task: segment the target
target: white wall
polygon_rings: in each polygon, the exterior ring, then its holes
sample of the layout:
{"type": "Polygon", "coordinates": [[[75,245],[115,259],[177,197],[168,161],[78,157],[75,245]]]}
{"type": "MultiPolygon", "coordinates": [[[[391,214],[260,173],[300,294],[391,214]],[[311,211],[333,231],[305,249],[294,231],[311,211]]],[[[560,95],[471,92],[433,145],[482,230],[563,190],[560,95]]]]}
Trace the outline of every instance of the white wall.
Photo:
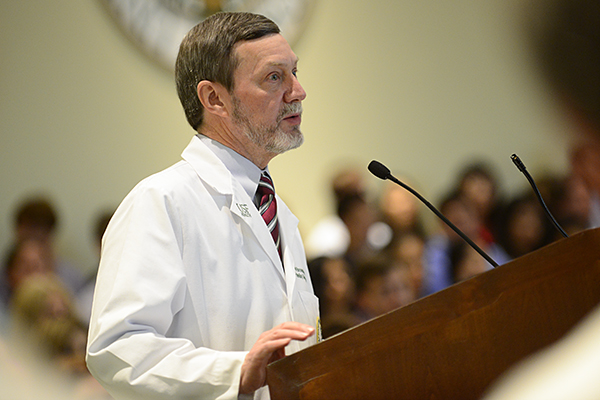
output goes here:
{"type": "MultiPolygon", "coordinates": [[[[449,187],[460,167],[473,158],[485,158],[495,165],[506,190],[513,191],[526,185],[508,158],[517,151],[534,175],[547,170],[559,172],[566,168],[564,120],[530,67],[518,29],[521,0],[318,0],[306,32],[294,48],[301,60],[299,76],[308,94],[302,126],[306,139],[304,147],[274,159],[271,166],[278,191],[299,217],[303,234],[331,209],[328,182],[335,169],[350,162],[364,168],[372,158],[386,163],[398,175],[411,177],[423,194],[435,200],[449,187]]],[[[193,133],[184,120],[170,74],[139,52],[124,36],[97,1],[0,1],[0,147],[0,250],[5,250],[10,239],[11,215],[18,201],[29,193],[43,191],[49,193],[59,208],[61,219],[59,249],[86,270],[95,263],[91,226],[98,210],[117,204],[138,180],[175,162],[193,133]]],[[[368,178],[376,190],[375,178],[368,178]]]]}

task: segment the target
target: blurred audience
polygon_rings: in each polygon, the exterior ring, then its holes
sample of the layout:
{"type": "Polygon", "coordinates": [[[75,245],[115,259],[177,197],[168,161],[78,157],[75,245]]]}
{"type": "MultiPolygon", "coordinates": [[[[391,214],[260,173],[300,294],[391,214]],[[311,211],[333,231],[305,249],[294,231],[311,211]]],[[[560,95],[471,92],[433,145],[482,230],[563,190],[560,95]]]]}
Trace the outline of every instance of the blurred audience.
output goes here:
{"type": "Polygon", "coordinates": [[[416,298],[423,296],[424,266],[424,257],[425,241],[424,236],[419,234],[410,232],[395,237],[386,250],[391,263],[402,265],[408,274],[409,283],[416,298]]]}
{"type": "Polygon", "coordinates": [[[387,283],[388,305],[388,312],[405,306],[411,303],[417,299],[417,292],[415,291],[412,274],[407,265],[400,263],[392,262],[386,278],[387,283]]]}
{"type": "Polygon", "coordinates": [[[349,262],[353,272],[361,262],[375,255],[378,250],[369,240],[369,233],[377,221],[377,210],[363,195],[355,194],[344,197],[338,204],[338,216],[344,224],[349,235],[349,242],[343,257],[349,262]]]}
{"type": "Polygon", "coordinates": [[[501,201],[499,191],[498,182],[493,172],[493,168],[489,164],[482,162],[475,162],[467,165],[459,175],[456,187],[456,191],[473,210],[476,214],[478,222],[478,236],[488,244],[494,243],[495,239],[494,234],[499,210],[501,206],[501,201]]]}
{"type": "Polygon", "coordinates": [[[2,287],[1,294],[2,306],[6,313],[18,286],[32,276],[39,275],[48,274],[53,272],[52,261],[49,257],[46,246],[39,241],[34,239],[27,239],[14,244],[5,258],[2,273],[2,287]]]}
{"type": "MultiPolygon", "coordinates": [[[[366,200],[377,196],[368,196],[360,174],[350,168],[336,177],[346,185],[331,185],[338,188],[335,195],[339,220],[343,223],[348,240],[344,251],[326,258],[315,257],[318,263],[340,262],[342,257],[346,263],[344,276],[351,279],[355,287],[354,300],[345,303],[342,313],[327,312],[329,297],[319,291],[319,281],[326,281],[322,266],[312,274],[317,293],[323,303],[322,312],[324,327],[332,315],[343,316],[335,321],[336,329],[346,329],[356,323],[356,319],[363,322],[488,270],[492,268],[476,251],[472,249],[449,227],[437,220],[438,228],[431,233],[425,228],[420,213],[421,208],[416,198],[403,188],[391,183],[383,185],[377,205],[366,200]],[[385,224],[389,232],[386,240],[381,240],[386,246],[374,246],[370,236],[378,224],[385,224]],[[348,304],[354,304],[354,320],[347,318],[348,304]]],[[[465,164],[451,186],[447,188],[449,193],[439,206],[440,211],[500,265],[538,249],[560,238],[547,219],[541,206],[527,186],[523,194],[518,194],[505,199],[500,195],[499,186],[491,164],[476,162],[465,164]]],[[[585,229],[590,213],[590,189],[581,176],[583,172],[572,172],[565,177],[550,176],[541,178],[540,189],[551,208],[572,233],[585,229]]]]}
{"type": "Polygon", "coordinates": [[[391,267],[383,258],[372,258],[372,259],[362,262],[358,268],[356,274],[356,305],[354,313],[359,322],[364,322],[390,311],[389,304],[389,296],[387,283],[386,279],[391,267]]]}
{"type": "Polygon", "coordinates": [[[19,205],[14,214],[13,225],[13,242],[17,245],[22,242],[28,240],[34,240],[41,245],[45,254],[44,259],[51,263],[51,268],[72,293],[76,293],[84,284],[84,277],[81,271],[57,255],[55,249],[55,236],[58,225],[58,216],[55,208],[51,201],[44,196],[28,198],[22,201],[19,205]]]}
{"type": "Polygon", "coordinates": [[[359,171],[359,169],[352,166],[341,169],[332,177],[330,184],[330,192],[333,197],[333,206],[332,213],[320,220],[312,230],[308,236],[306,243],[306,247],[307,255],[311,258],[315,258],[323,256],[334,257],[343,255],[347,250],[350,240],[350,236],[345,224],[340,218],[337,211],[342,200],[348,196],[366,196],[366,187],[363,176],[359,171]]]}
{"type": "Polygon", "coordinates": [[[356,297],[354,313],[359,323],[364,322],[409,304],[416,299],[408,266],[390,260],[382,254],[362,262],[359,266],[356,276],[356,297]]]}
{"type": "MultiPolygon", "coordinates": [[[[438,232],[430,236],[426,243],[424,257],[424,269],[425,269],[422,293],[425,295],[434,293],[455,283],[452,269],[451,252],[453,247],[461,243],[462,239],[448,226],[440,221],[438,232]]],[[[510,260],[504,250],[487,235],[487,229],[481,229],[480,213],[472,207],[470,202],[459,192],[454,191],[442,201],[439,211],[488,254],[495,261],[500,265],[510,260]]],[[[485,261],[486,269],[491,269],[490,265],[485,261]]]]}
{"type": "Polygon", "coordinates": [[[81,342],[85,343],[85,329],[76,317],[72,296],[54,274],[51,272],[47,274],[32,276],[22,282],[16,289],[11,304],[11,312],[14,326],[18,335],[26,335],[32,347],[41,350],[36,353],[41,354],[57,361],[56,365],[66,370],[75,370],[80,371],[84,365],[81,364],[81,342]]]}
{"type": "Polygon", "coordinates": [[[73,399],[99,399],[109,398],[106,392],[88,372],[85,362],[85,353],[87,330],[77,317],[71,294],[53,272],[33,275],[24,280],[16,287],[10,306],[12,321],[12,334],[15,341],[19,341],[26,351],[20,355],[26,357],[46,365],[51,370],[59,373],[65,380],[65,388],[69,390],[73,399]]]}
{"type": "MultiPolygon", "coordinates": [[[[382,193],[379,204],[381,216],[381,220],[391,228],[393,241],[397,238],[406,234],[414,234],[422,237],[426,236],[425,228],[420,213],[420,202],[415,196],[400,186],[394,183],[386,181],[382,193]]],[[[414,184],[410,183],[405,179],[400,179],[413,188],[414,184]]]]}
{"type": "Polygon", "coordinates": [[[309,261],[308,265],[312,281],[315,294],[319,299],[323,338],[327,338],[333,335],[349,328],[355,325],[359,322],[352,313],[354,307],[355,297],[355,286],[354,279],[351,273],[350,267],[345,259],[341,257],[320,257],[309,261]]]}
{"type": "Polygon", "coordinates": [[[480,254],[467,244],[466,242],[461,241],[452,244],[449,250],[450,272],[453,283],[457,283],[475,276],[490,269],[490,267],[486,260],[482,258],[480,254]]]}
{"type": "Polygon", "coordinates": [[[378,207],[370,201],[364,180],[363,169],[351,166],[342,169],[331,179],[331,192],[333,196],[333,207],[335,214],[328,215],[319,221],[311,231],[306,241],[306,250],[308,258],[315,258],[323,256],[334,257],[345,255],[353,265],[367,254],[378,251],[390,242],[391,230],[388,225],[379,221],[378,207]]]}
{"type": "Polygon", "coordinates": [[[49,200],[38,197],[27,199],[19,205],[14,217],[14,234],[13,243],[5,257],[0,279],[0,298],[2,305],[2,336],[0,340],[0,347],[5,346],[11,351],[0,351],[1,363],[10,362],[14,367],[4,368],[2,372],[14,379],[9,388],[3,387],[2,393],[16,399],[25,398],[66,398],[78,400],[110,399],[106,392],[88,372],[85,363],[85,348],[87,337],[87,324],[76,311],[76,292],[81,291],[85,281],[81,272],[59,258],[55,253],[54,244],[58,218],[55,209],[49,200]]]}
{"type": "Polygon", "coordinates": [[[534,194],[529,189],[527,192],[517,196],[511,200],[503,211],[501,221],[498,228],[498,241],[502,247],[511,258],[516,258],[538,249],[549,243],[550,239],[554,232],[552,227],[540,204],[534,194]]]}

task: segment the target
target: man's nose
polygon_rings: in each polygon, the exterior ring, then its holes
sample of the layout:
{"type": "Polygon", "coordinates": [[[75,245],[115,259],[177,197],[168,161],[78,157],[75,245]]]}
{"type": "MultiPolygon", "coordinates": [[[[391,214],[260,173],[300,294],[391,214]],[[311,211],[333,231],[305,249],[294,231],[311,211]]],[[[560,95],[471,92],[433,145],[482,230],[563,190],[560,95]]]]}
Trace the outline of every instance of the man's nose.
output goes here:
{"type": "Polygon", "coordinates": [[[290,87],[286,94],[286,99],[285,97],[286,102],[303,101],[306,97],[306,93],[303,88],[296,76],[293,76],[290,87]]]}

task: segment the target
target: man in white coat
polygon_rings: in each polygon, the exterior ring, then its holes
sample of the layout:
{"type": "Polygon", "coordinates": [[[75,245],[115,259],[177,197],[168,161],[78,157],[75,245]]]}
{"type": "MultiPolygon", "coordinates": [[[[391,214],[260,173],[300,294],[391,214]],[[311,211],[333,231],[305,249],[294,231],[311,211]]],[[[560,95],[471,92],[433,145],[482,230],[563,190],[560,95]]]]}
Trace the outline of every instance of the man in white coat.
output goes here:
{"type": "Polygon", "coordinates": [[[183,161],[140,182],[123,201],[114,215],[105,233],[90,327],[87,360],[89,369],[115,399],[210,399],[267,398],[266,367],[268,363],[317,342],[318,300],[314,295],[296,219],[279,197],[275,196],[280,244],[279,250],[253,199],[269,161],[277,155],[299,146],[304,139],[300,130],[302,102],[306,95],[296,76],[298,59],[273,22],[262,16],[246,13],[219,13],[208,18],[190,31],[181,44],[176,66],[177,90],[189,122],[198,133],[182,154],[183,161]]]}

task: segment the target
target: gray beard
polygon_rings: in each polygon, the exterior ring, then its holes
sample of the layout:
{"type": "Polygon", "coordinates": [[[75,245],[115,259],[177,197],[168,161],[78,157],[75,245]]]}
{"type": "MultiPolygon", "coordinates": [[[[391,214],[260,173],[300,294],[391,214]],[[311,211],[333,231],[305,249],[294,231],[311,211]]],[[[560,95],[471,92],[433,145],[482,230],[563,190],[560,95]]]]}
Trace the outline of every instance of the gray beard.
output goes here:
{"type": "Polygon", "coordinates": [[[233,95],[233,110],[232,115],[234,122],[242,127],[243,132],[253,143],[267,151],[276,154],[281,154],[287,151],[297,148],[302,145],[304,138],[299,126],[294,126],[291,133],[283,132],[280,126],[281,121],[288,115],[294,113],[302,113],[302,108],[301,103],[297,102],[296,103],[284,104],[278,115],[276,124],[270,126],[263,124],[255,124],[250,121],[248,114],[239,100],[233,95]]]}

